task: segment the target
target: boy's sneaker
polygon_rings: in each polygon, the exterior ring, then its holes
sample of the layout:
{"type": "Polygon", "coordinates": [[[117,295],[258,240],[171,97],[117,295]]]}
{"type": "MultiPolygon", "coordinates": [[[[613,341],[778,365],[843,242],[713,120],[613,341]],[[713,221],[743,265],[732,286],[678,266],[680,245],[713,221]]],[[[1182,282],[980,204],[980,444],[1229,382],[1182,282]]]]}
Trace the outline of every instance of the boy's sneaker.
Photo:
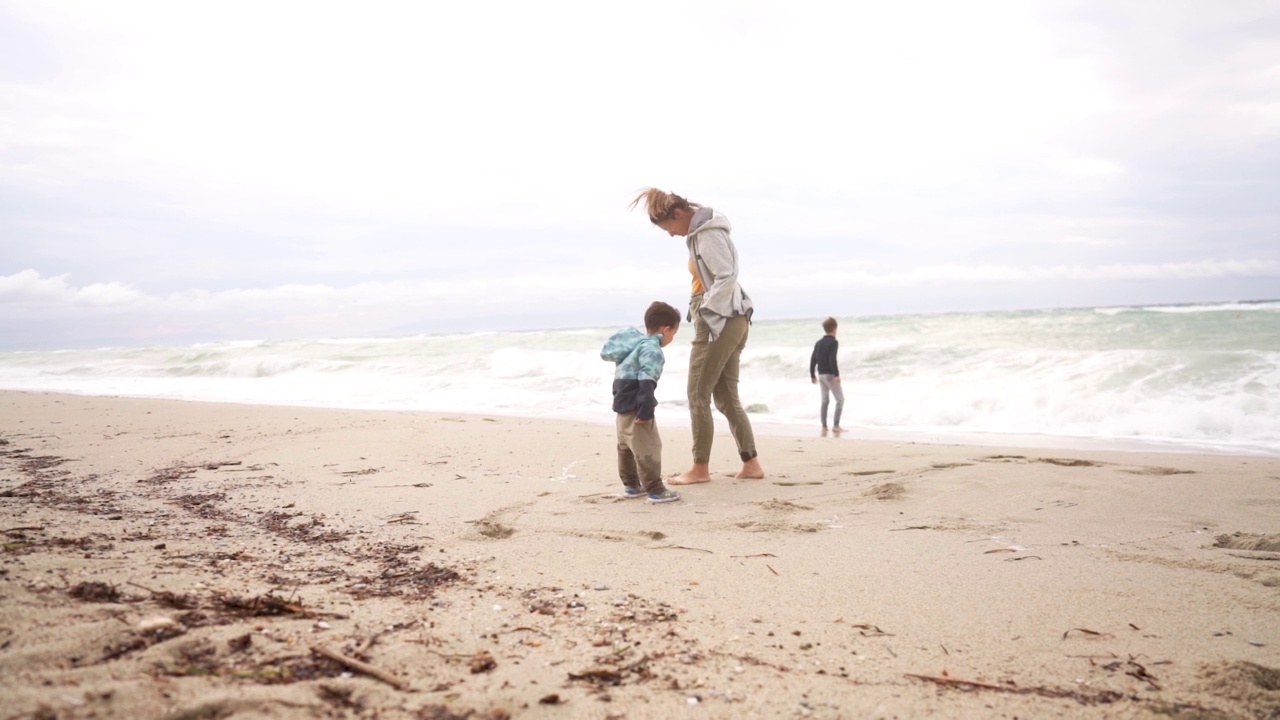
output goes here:
{"type": "Polygon", "coordinates": [[[619,497],[625,499],[632,499],[644,497],[646,496],[645,490],[626,487],[623,492],[619,494],[619,497]]]}
{"type": "Polygon", "coordinates": [[[660,493],[648,495],[648,502],[652,504],[665,503],[672,502],[680,500],[681,496],[678,492],[668,489],[660,493]]]}

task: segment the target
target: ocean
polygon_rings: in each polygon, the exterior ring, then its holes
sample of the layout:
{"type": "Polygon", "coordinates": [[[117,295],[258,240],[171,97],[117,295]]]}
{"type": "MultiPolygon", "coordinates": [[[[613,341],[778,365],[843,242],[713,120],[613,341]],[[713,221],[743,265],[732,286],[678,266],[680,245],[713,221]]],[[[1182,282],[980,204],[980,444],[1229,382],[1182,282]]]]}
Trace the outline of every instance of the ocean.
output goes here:
{"type": "MultiPolygon", "coordinates": [[[[839,361],[846,400],[842,422],[847,436],[1006,444],[1011,440],[1054,447],[1113,446],[1280,456],[1280,305],[1280,301],[839,318],[839,361]]],[[[599,359],[599,348],[616,327],[373,338],[225,342],[189,345],[0,353],[0,389],[318,407],[439,411],[555,418],[612,423],[610,391],[613,365],[599,359]]],[[[784,433],[817,433],[818,389],[808,381],[808,362],[814,342],[821,336],[820,318],[755,321],[742,360],[740,396],[759,425],[784,433]]],[[[685,326],[667,350],[666,370],[658,387],[660,426],[688,426],[685,387],[692,329],[685,326]]]]}

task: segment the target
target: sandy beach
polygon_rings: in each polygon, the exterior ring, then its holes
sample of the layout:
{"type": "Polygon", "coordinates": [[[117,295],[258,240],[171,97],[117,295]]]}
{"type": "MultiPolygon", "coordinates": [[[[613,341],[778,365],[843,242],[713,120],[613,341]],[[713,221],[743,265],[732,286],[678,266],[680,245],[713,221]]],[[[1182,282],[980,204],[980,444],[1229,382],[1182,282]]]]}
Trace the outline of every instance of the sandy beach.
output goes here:
{"type": "MultiPolygon", "coordinates": [[[[612,425],[476,416],[312,409],[5,392],[0,394],[0,531],[0,673],[5,679],[3,718],[752,718],[1075,717],[1280,718],[1280,458],[990,447],[771,435],[758,438],[767,479],[738,481],[732,439],[717,437],[711,484],[682,488],[684,501],[660,506],[619,498],[612,425]]],[[[664,431],[664,468],[676,473],[689,462],[687,428],[664,431]]]]}

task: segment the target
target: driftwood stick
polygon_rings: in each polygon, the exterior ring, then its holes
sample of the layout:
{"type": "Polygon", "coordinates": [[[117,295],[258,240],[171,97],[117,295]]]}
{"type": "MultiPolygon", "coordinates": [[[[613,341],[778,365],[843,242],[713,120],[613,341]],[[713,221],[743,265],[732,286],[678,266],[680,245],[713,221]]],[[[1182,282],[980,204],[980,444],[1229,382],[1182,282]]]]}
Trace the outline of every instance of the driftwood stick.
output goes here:
{"type": "Polygon", "coordinates": [[[362,643],[360,643],[352,653],[352,656],[361,660],[367,660],[369,652],[377,641],[384,631],[372,632],[362,643]]]}
{"type": "Polygon", "coordinates": [[[1017,688],[1012,688],[976,681],[965,680],[948,677],[933,676],[917,674],[907,673],[906,676],[945,685],[955,685],[1017,693],[1025,692],[1017,688]]]}
{"type": "Polygon", "coordinates": [[[408,683],[389,672],[372,665],[344,655],[325,646],[312,646],[311,650],[315,653],[340,663],[356,671],[382,681],[400,690],[408,690],[408,683]]]}

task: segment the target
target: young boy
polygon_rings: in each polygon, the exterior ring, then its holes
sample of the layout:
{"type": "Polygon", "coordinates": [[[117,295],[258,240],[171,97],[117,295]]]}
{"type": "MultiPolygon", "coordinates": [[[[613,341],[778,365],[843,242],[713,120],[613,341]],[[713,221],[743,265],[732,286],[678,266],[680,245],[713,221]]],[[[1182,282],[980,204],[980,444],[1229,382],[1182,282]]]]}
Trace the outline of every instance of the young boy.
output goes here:
{"type": "Polygon", "coordinates": [[[630,327],[619,331],[607,340],[601,352],[602,359],[617,363],[613,385],[613,409],[617,414],[617,445],[619,474],[624,485],[623,498],[637,498],[647,496],[650,503],[664,503],[679,500],[681,496],[664,485],[661,472],[661,441],[654,420],[654,411],[657,404],[654,393],[665,363],[662,349],[672,341],[679,328],[681,315],[674,307],[662,302],[653,302],[644,315],[646,332],[630,327]]]}
{"type": "Polygon", "coordinates": [[[812,383],[820,384],[821,396],[820,417],[824,434],[827,429],[827,417],[829,402],[829,394],[834,394],[836,401],[834,415],[833,432],[842,433],[840,422],[844,401],[837,361],[838,343],[836,337],[838,324],[834,318],[828,317],[822,324],[825,334],[815,344],[811,357],[809,369],[812,383]]]}

